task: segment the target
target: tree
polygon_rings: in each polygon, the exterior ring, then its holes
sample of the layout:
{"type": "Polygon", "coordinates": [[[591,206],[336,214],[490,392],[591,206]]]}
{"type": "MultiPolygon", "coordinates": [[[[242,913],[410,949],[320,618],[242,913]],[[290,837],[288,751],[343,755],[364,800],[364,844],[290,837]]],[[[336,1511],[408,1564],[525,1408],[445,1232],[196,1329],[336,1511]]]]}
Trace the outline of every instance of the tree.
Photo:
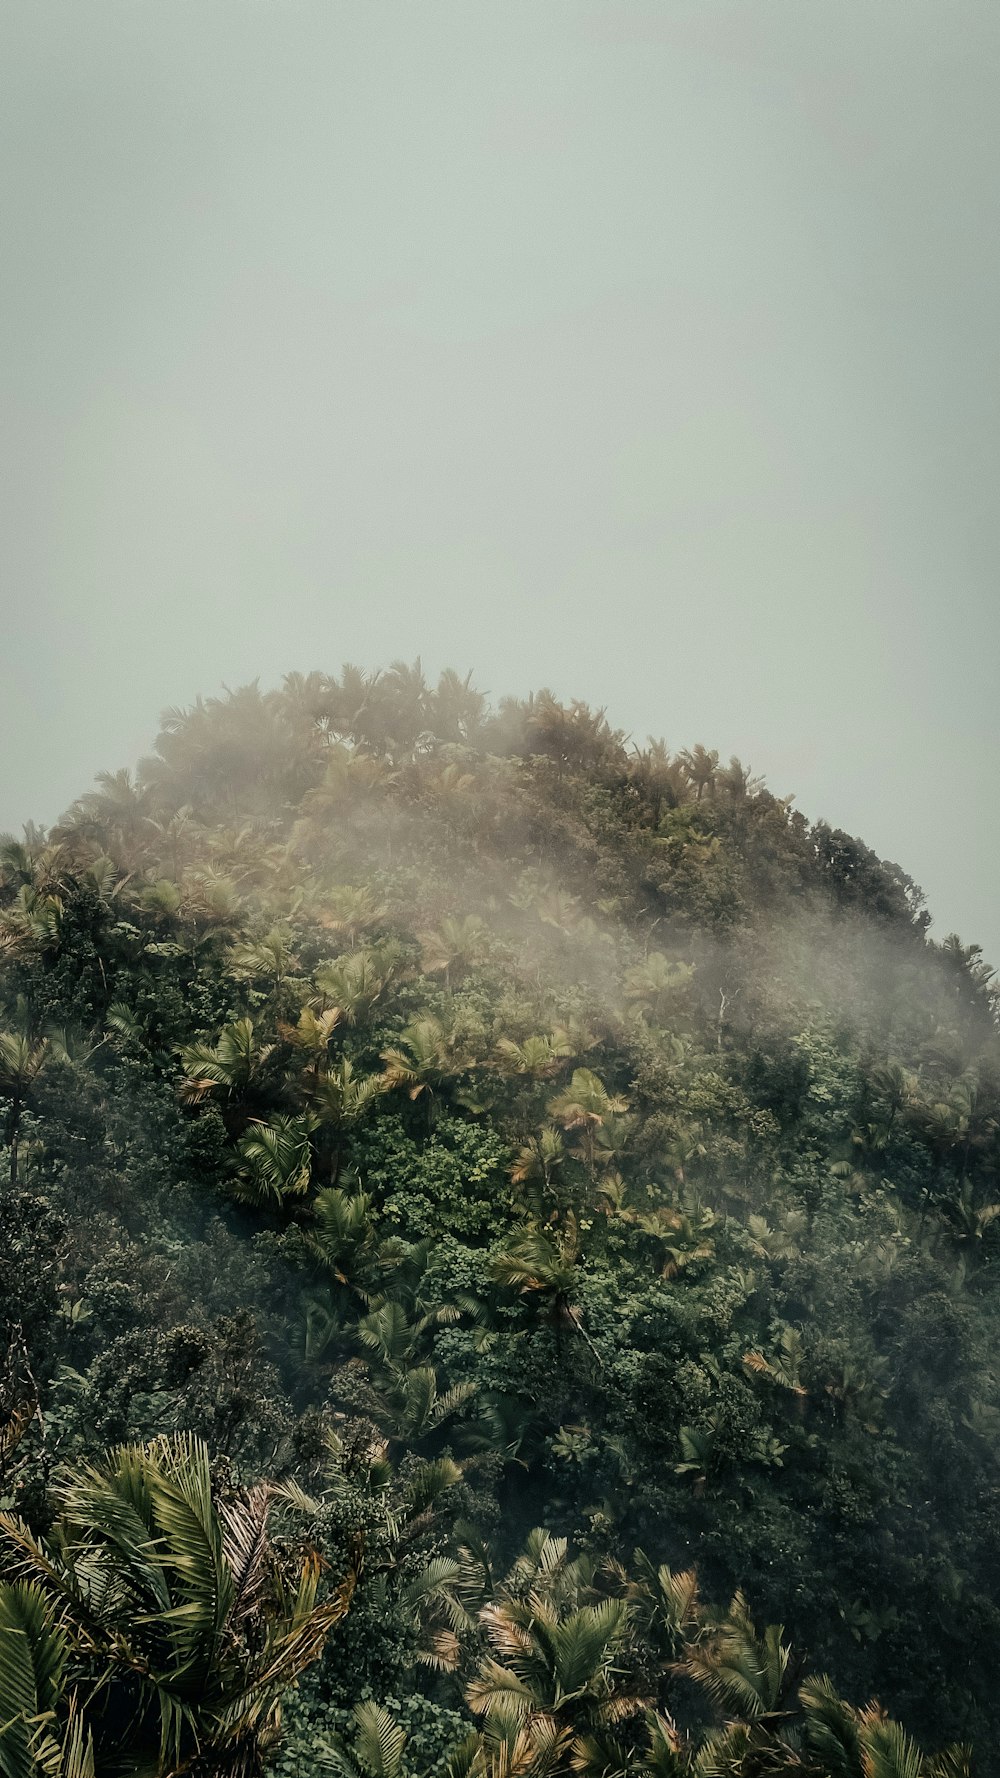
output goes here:
{"type": "Polygon", "coordinates": [[[530,1225],[502,1252],[494,1257],[491,1268],[493,1276],[500,1282],[537,1301],[558,1335],[567,1326],[584,1341],[599,1364],[603,1366],[601,1355],[584,1327],[581,1308],[573,1302],[577,1285],[577,1264],[581,1256],[578,1225],[574,1213],[568,1212],[561,1228],[551,1231],[530,1225]]]}
{"type": "Polygon", "coordinates": [[[78,832],[98,836],[103,849],[113,851],[119,860],[125,858],[133,859],[144,852],[148,834],[149,797],[143,787],[135,782],[129,770],[97,773],[96,781],[100,788],[81,797],[60,824],[60,836],[72,828],[78,832]]]}
{"type": "Polygon", "coordinates": [[[316,994],[312,1003],[315,1008],[324,1012],[335,1009],[345,1023],[353,1026],[366,1024],[390,982],[392,973],[371,949],[351,952],[320,965],[315,974],[316,994]]]}
{"type": "MultiPolygon", "coordinates": [[[[406,1759],[407,1744],[410,1738],[389,1709],[367,1700],[354,1708],[351,1741],[341,1735],[330,1736],[319,1744],[317,1769],[336,1778],[415,1778],[413,1768],[406,1759]]],[[[441,1778],[476,1778],[484,1771],[480,1738],[473,1732],[464,1738],[451,1752],[441,1778]]],[[[435,1764],[435,1774],[441,1769],[435,1764]]]]}
{"type": "Polygon", "coordinates": [[[316,1078],[310,1080],[308,1101],[317,1126],[327,1134],[328,1144],[327,1160],[331,1158],[332,1181],[335,1185],[340,1170],[345,1132],[360,1119],[380,1095],[387,1090],[386,1077],[378,1075],[357,1076],[350,1058],[343,1056],[334,1068],[328,1068],[316,1078]]]}
{"type": "Polygon", "coordinates": [[[512,1184],[529,1186],[530,1200],[538,1216],[546,1214],[555,1198],[560,1195],[557,1185],[565,1159],[565,1147],[560,1131],[544,1124],[539,1131],[519,1148],[511,1172],[512,1184]]]}
{"type": "Polygon", "coordinates": [[[373,1283],[376,1276],[378,1245],[371,1197],[362,1191],[348,1193],[338,1187],[328,1187],[317,1193],[313,1206],[314,1222],[307,1235],[308,1250],[336,1282],[360,1293],[373,1283]]]}
{"type": "Polygon", "coordinates": [[[699,743],[695,748],[682,750],[678,757],[696,791],[696,801],[700,804],[704,791],[714,789],[719,763],[719,755],[717,750],[707,750],[699,743]]]}
{"type": "MultiPolygon", "coordinates": [[[[589,1069],[579,1068],[574,1071],[569,1087],[549,1101],[548,1109],[551,1116],[565,1131],[577,1134],[577,1146],[571,1151],[582,1160],[593,1178],[599,1151],[602,1159],[611,1160],[615,1151],[612,1144],[600,1144],[600,1135],[613,1127],[611,1120],[627,1111],[627,1102],[621,1095],[610,1095],[598,1077],[589,1069]]],[[[616,1135],[624,1137],[624,1128],[616,1129],[616,1135]]]]}
{"type": "Polygon", "coordinates": [[[65,902],[62,894],[41,892],[31,884],[22,884],[11,904],[0,910],[0,953],[15,956],[34,950],[43,955],[57,951],[60,941],[65,902]]]}
{"type": "Polygon", "coordinates": [[[214,1046],[200,1042],[184,1046],[178,1051],[184,1076],[181,1086],[181,1098],[184,1103],[197,1105],[209,1096],[218,1095],[232,1110],[227,1121],[237,1130],[247,1122],[246,1102],[262,1082],[264,1069],[273,1047],[262,1042],[250,1017],[243,1017],[224,1026],[214,1046]]]}
{"type": "Polygon", "coordinates": [[[801,1670],[783,1636],[782,1626],[770,1625],[761,1636],[756,1631],[744,1596],[737,1592],[722,1623],[706,1637],[690,1643],[679,1665],[723,1710],[746,1720],[768,1719],[780,1712],[794,1691],[801,1670]]]}
{"type": "Polygon", "coordinates": [[[564,1033],[530,1035],[520,1043],[505,1037],[498,1040],[497,1053],[502,1059],[502,1066],[514,1074],[527,1076],[534,1081],[550,1078],[559,1072],[567,1058],[574,1053],[571,1044],[564,1033]]]}
{"type": "Polygon", "coordinates": [[[0,1778],[94,1778],[93,1738],[79,1710],[75,1695],[66,1696],[68,1637],[51,1610],[43,1590],[35,1583],[0,1584],[0,1778]]]}
{"type": "Polygon", "coordinates": [[[690,984],[693,972],[692,967],[669,958],[662,952],[652,951],[643,963],[632,966],[625,974],[625,998],[652,1024],[666,1027],[675,1016],[684,991],[690,984]]]}
{"type": "Polygon", "coordinates": [[[292,948],[288,933],[275,925],[259,940],[240,943],[230,951],[227,960],[229,970],[236,979],[270,984],[277,988],[295,972],[299,961],[292,948]]]}
{"type": "Polygon", "coordinates": [[[295,1116],[278,1113],[268,1122],[252,1119],[237,1147],[243,1166],[233,1186],[234,1195],[242,1201],[257,1208],[285,1211],[290,1200],[304,1197],[308,1192],[312,1178],[312,1135],[316,1120],[310,1115],[295,1116]]]}
{"type": "Polygon", "coordinates": [[[680,759],[671,756],[664,740],[650,737],[646,749],[633,748],[628,763],[628,780],[643,801],[652,828],[658,828],[663,811],[676,807],[688,794],[689,780],[680,759]]]}
{"type": "Polygon", "coordinates": [[[435,1096],[446,1083],[456,1080],[471,1067],[470,1061],[457,1053],[455,1036],[438,1019],[429,1016],[411,1020],[401,1033],[398,1044],[382,1052],[382,1059],[386,1065],[384,1077],[388,1089],[403,1087],[412,1101],[424,1096],[428,1107],[428,1123],[432,1123],[435,1096]]]}
{"type": "Polygon", "coordinates": [[[57,1053],[48,1037],[34,1038],[25,1030],[0,1032],[0,1091],[9,1101],[5,1132],[9,1153],[9,1180],[12,1188],[18,1183],[19,1146],[21,1125],[24,1112],[31,1104],[38,1081],[57,1053]]]}
{"type": "Polygon", "coordinates": [[[445,917],[435,929],[421,933],[420,938],[423,951],[423,967],[427,974],[443,973],[446,990],[484,957],[489,933],[486,924],[478,915],[468,915],[463,918],[445,917]]]}
{"type": "MultiPolygon", "coordinates": [[[[269,1535],[271,1492],[264,1484],[245,1492],[219,1493],[213,1485],[206,1447],[184,1434],[115,1450],[99,1463],[69,1471],[59,1490],[60,1519],[47,1543],[35,1538],[21,1520],[0,1512],[0,1545],[17,1579],[4,1595],[7,1616],[20,1609],[22,1634],[34,1644],[36,1685],[17,1688],[7,1658],[2,1667],[20,1736],[34,1734],[40,1702],[46,1731],[53,1716],[71,1732],[79,1697],[100,1765],[107,1755],[162,1778],[179,1778],[182,1773],[245,1775],[261,1773],[263,1753],[278,1733],[280,1695],[321,1652],[328,1632],[349,1608],[354,1575],[319,1599],[320,1566],[314,1552],[284,1553],[269,1535]],[[61,1689],[68,1660],[81,1675],[80,1695],[61,1689]]],[[[11,1778],[33,1770],[11,1766],[11,1778]]]]}
{"type": "Polygon", "coordinates": [[[337,885],[326,891],[316,910],[316,917],[323,928],[347,938],[353,951],[358,939],[384,922],[386,915],[385,905],[377,898],[369,884],[355,885],[337,885]]]}
{"type": "Polygon", "coordinates": [[[488,1771],[570,1773],[598,1769],[589,1762],[589,1737],[638,1714],[643,1701],[620,1684],[619,1662],[630,1632],[628,1607],[620,1599],[584,1600],[589,1573],[585,1564],[567,1562],[565,1542],[535,1531],[522,1557],[495,1596],[479,1613],[490,1651],[465,1691],[470,1708],[482,1719],[488,1771]]]}

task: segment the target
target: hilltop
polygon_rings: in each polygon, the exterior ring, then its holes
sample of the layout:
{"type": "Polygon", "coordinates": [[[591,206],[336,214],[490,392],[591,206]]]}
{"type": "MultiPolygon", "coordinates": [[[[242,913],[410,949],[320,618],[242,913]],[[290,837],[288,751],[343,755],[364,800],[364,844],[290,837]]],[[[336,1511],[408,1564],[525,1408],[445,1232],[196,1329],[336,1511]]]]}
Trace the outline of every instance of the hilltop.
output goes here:
{"type": "Polygon", "coordinates": [[[543,694],[490,706],[468,679],[397,664],[386,673],[294,676],[170,712],[138,770],[103,774],[54,827],[0,844],[0,1091],[5,1249],[0,1258],[0,1621],[36,1652],[29,1672],[0,1650],[0,1775],[110,1771],[369,1775],[758,1772],[958,1776],[967,1755],[918,1752],[969,1741],[987,1770],[1000,1728],[994,1673],[1000,1640],[1000,1037],[994,980],[977,947],[932,939],[921,892],[902,869],[704,747],[633,746],[602,713],[543,694]]]}

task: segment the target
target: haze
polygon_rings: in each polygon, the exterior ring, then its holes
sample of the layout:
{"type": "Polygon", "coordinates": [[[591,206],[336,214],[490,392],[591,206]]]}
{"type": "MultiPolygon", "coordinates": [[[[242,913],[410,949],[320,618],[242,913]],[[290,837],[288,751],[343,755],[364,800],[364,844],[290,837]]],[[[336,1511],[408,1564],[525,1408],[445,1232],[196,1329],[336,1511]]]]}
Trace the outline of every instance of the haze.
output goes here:
{"type": "Polygon", "coordinates": [[[998,961],[997,549],[1000,13],[995,5],[911,0],[600,5],[169,1],[7,0],[0,10],[4,598],[0,828],[54,819],[99,769],[134,761],[149,746],[161,708],[256,677],[421,656],[429,673],[451,663],[497,695],[543,686],[605,706],[617,726],[737,753],[809,814],[850,829],[925,885],[939,938],[954,927],[998,961]]]}

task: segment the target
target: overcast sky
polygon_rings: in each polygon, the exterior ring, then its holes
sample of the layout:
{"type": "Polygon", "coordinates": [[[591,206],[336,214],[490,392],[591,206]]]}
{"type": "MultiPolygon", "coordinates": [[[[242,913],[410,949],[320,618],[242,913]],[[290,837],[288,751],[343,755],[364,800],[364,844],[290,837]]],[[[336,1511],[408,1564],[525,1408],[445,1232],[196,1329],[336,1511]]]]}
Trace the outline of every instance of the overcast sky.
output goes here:
{"type": "Polygon", "coordinates": [[[496,694],[546,685],[600,704],[629,732],[737,753],[806,812],[856,832],[925,885],[939,937],[956,927],[1000,964],[997,665],[1000,402],[1000,7],[995,0],[695,0],[695,4],[520,0],[3,0],[0,4],[0,281],[3,456],[0,828],[53,819],[98,769],[132,762],[149,746],[161,708],[255,677],[420,656],[431,672],[451,663],[496,694]]]}

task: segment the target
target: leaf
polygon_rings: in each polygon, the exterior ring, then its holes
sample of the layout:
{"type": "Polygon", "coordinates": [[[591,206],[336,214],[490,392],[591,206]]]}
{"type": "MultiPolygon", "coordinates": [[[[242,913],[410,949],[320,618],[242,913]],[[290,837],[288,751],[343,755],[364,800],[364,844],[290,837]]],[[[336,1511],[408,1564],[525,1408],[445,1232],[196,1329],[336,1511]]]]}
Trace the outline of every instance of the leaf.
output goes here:
{"type": "Polygon", "coordinates": [[[33,1582],[0,1583],[0,1773],[3,1778],[37,1778],[33,1747],[40,1719],[50,1715],[58,1704],[66,1658],[67,1640],[64,1632],[57,1626],[42,1588],[33,1582]]]}
{"type": "Polygon", "coordinates": [[[407,1738],[405,1731],[386,1708],[369,1701],[356,1706],[353,1714],[357,1727],[355,1746],[358,1757],[372,1778],[397,1778],[401,1771],[403,1752],[407,1738]]]}

